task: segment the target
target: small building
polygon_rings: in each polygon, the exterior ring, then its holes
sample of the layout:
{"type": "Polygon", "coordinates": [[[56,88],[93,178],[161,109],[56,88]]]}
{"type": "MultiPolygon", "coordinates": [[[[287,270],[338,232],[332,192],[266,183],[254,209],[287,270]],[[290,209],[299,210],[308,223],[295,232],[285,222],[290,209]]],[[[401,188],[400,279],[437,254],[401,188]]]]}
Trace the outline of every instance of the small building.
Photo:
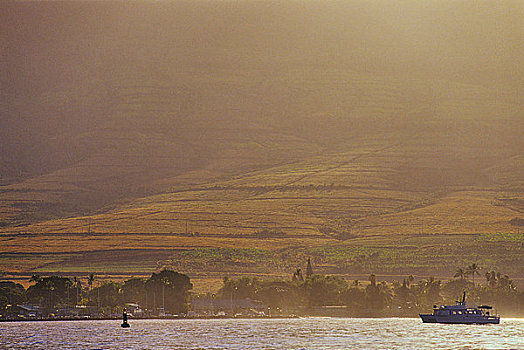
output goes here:
{"type": "Polygon", "coordinates": [[[126,303],[125,306],[127,310],[128,314],[128,315],[133,316],[139,317],[143,315],[144,315],[144,311],[140,306],[139,304],[135,303],[126,303]]]}
{"type": "Polygon", "coordinates": [[[38,305],[28,304],[23,304],[21,305],[15,305],[11,306],[9,312],[11,315],[23,318],[33,318],[40,317],[44,316],[45,312],[45,310],[38,305]]]}
{"type": "Polygon", "coordinates": [[[84,318],[89,316],[93,312],[86,306],[81,305],[77,305],[73,307],[63,307],[55,309],[54,309],[52,313],[57,317],[67,317],[84,318]]]}

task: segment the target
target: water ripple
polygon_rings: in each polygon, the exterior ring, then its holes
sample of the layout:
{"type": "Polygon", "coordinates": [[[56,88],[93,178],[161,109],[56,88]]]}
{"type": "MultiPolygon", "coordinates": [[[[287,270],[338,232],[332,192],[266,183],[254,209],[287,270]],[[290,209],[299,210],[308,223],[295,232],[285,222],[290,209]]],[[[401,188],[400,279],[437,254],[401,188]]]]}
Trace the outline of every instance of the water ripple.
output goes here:
{"type": "Polygon", "coordinates": [[[516,319],[502,321],[500,325],[454,325],[424,324],[418,319],[368,319],[305,318],[301,319],[257,319],[253,320],[233,319],[207,320],[132,320],[130,329],[122,329],[119,321],[86,321],[24,322],[2,323],[0,335],[0,349],[88,349],[92,350],[119,349],[190,349],[194,350],[253,349],[288,349],[292,350],[361,348],[376,349],[524,349],[524,320],[516,319]]]}

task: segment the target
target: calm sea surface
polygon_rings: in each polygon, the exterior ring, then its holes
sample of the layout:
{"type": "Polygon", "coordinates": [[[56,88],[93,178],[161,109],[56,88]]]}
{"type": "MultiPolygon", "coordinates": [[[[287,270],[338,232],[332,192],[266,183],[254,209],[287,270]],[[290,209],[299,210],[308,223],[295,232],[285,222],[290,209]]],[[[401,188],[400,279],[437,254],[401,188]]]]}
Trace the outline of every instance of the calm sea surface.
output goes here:
{"type": "Polygon", "coordinates": [[[524,319],[502,320],[500,325],[452,325],[424,324],[418,319],[400,319],[396,318],[382,319],[305,318],[301,319],[254,319],[184,320],[131,320],[131,329],[121,329],[119,321],[68,321],[0,323],[0,349],[524,349],[524,319]]]}

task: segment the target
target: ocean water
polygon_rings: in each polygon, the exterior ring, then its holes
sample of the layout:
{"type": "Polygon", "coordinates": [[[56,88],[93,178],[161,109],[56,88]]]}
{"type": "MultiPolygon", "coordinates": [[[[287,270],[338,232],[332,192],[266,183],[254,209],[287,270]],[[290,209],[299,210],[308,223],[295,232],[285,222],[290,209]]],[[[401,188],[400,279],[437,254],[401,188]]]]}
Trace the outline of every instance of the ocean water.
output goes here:
{"type": "Polygon", "coordinates": [[[296,319],[224,319],[202,320],[130,320],[131,327],[127,329],[120,328],[121,321],[56,321],[34,322],[10,322],[0,323],[0,349],[524,349],[524,319],[503,319],[499,325],[456,325],[424,324],[418,319],[383,318],[379,319],[335,318],[298,318],[296,319]]]}

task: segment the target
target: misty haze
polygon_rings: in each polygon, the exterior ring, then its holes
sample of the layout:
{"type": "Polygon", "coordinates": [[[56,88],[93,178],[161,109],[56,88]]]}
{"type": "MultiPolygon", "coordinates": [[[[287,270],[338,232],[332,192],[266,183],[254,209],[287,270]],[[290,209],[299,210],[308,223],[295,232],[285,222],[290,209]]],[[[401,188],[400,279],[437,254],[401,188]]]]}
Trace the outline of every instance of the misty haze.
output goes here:
{"type": "MultiPolygon", "coordinates": [[[[166,268],[190,276],[194,296],[213,292],[233,300],[243,278],[277,279],[306,278],[306,262],[310,257],[314,274],[328,274],[355,286],[383,281],[411,283],[458,280],[473,291],[476,285],[489,287],[491,272],[510,278],[515,291],[524,289],[524,3],[520,1],[381,0],[183,1],[5,1],[0,4],[0,267],[1,278],[28,286],[31,275],[76,277],[86,282],[90,274],[107,281],[149,276],[166,268]],[[478,264],[480,273],[463,276],[455,272],[478,264]]],[[[524,313],[524,298],[521,291],[519,304],[506,305],[507,311],[524,313]]]]}

